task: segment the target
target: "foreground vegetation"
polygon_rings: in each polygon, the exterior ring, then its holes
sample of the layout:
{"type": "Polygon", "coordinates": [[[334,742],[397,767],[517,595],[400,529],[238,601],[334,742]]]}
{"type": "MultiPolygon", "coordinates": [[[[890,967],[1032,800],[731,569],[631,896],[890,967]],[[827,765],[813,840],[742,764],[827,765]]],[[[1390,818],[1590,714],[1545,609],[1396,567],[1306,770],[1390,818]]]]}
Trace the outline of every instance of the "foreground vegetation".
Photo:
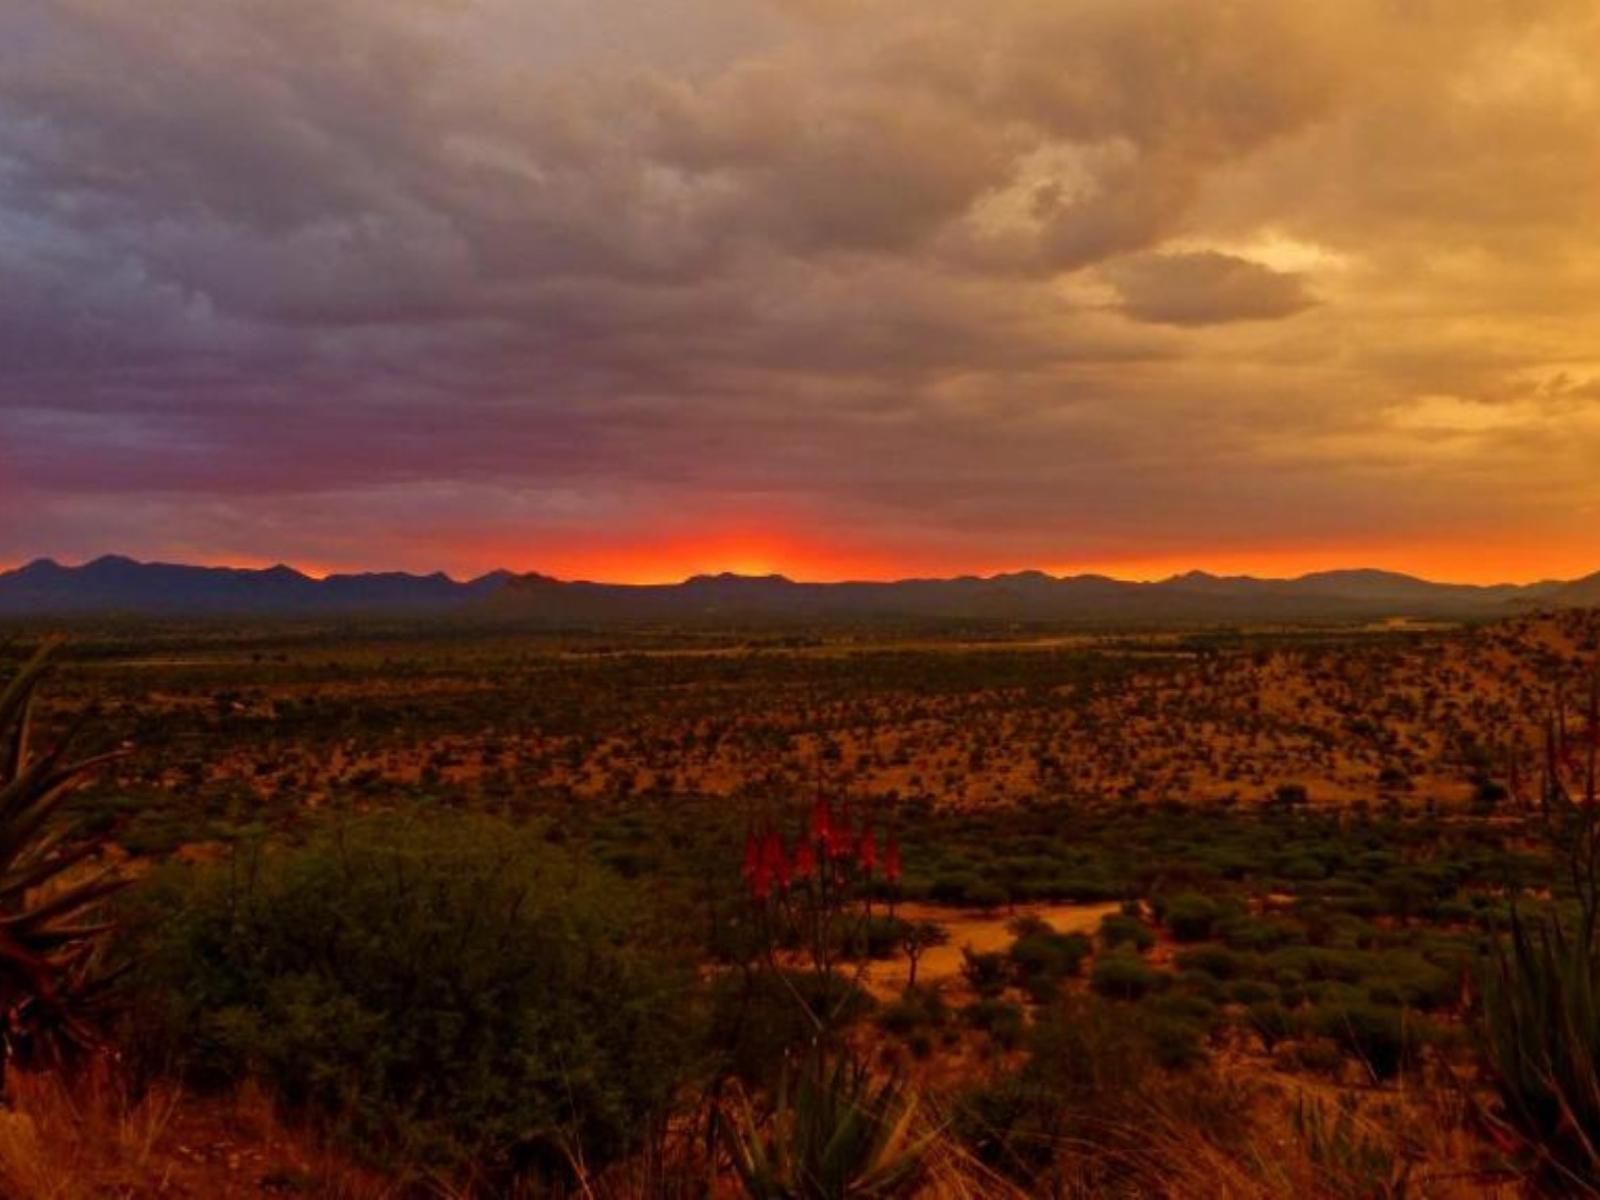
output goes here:
{"type": "MultiPolygon", "coordinates": [[[[73,1026],[110,1052],[27,1056],[11,1090],[24,1125],[0,1123],[0,1183],[9,1195],[58,1195],[29,1175],[74,1093],[117,1129],[94,1162],[157,1155],[173,1131],[259,1095],[270,1127],[304,1146],[270,1169],[228,1168],[226,1194],[728,1195],[1379,1196],[1589,1193],[1600,1176],[1600,1045],[1593,618],[1562,617],[1423,643],[1352,634],[1347,653],[1371,679],[1410,679],[1427,663],[1442,672],[1408,724],[1328,733],[1335,758],[1348,742],[1407,747],[1409,774],[1335,806],[1269,765],[1282,738],[1257,730],[1258,796],[1078,792],[1076,762],[1007,802],[975,805],[969,788],[872,789],[856,714],[959,743],[1001,711],[1068,726],[1119,705],[1137,730],[1152,696],[1233,697],[1244,671],[1276,690],[1291,659],[1349,680],[1337,643],[1284,646],[1282,634],[1181,659],[1088,649],[921,647],[816,655],[814,646],[660,659],[557,648],[396,643],[340,661],[291,639],[245,647],[80,642],[30,726],[45,745],[74,725],[88,752],[138,742],[90,786],[53,792],[50,820],[0,826],[34,871],[12,891],[37,914],[99,903],[116,934],[89,920],[56,927],[72,967],[116,968],[115,1005],[73,1026]],[[638,756],[673,784],[586,789],[556,782],[527,749],[553,737],[602,744],[616,773],[638,756]],[[1467,699],[1450,665],[1515,654],[1529,713],[1490,730],[1521,690],[1467,699]],[[683,787],[704,745],[732,740],[774,769],[716,792],[683,787]],[[804,694],[797,716],[733,715],[765,689],[779,702],[804,694]],[[37,1073],[67,1065],[65,1094],[37,1073]]],[[[997,737],[953,773],[1050,757],[1052,743],[997,737]]],[[[47,1011],[16,992],[13,1019],[47,1011]]]]}

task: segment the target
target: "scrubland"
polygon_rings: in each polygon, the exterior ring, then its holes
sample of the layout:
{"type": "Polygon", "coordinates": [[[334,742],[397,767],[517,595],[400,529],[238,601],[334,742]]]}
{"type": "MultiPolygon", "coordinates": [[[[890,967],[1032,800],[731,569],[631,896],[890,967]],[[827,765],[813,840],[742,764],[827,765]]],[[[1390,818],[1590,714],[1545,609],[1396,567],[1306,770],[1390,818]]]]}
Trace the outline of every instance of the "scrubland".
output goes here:
{"type": "MultiPolygon", "coordinates": [[[[526,633],[455,628],[78,628],[37,697],[32,740],[120,751],[66,801],[75,836],[130,885],[106,899],[94,962],[110,976],[91,1044],[70,1055],[31,1054],[18,1016],[0,1135],[0,1193],[27,1196],[989,1196],[1354,1197],[1586,1195],[1600,1179],[1600,970],[1595,970],[1594,690],[1598,614],[1570,611],[1469,628],[1253,630],[1130,635],[1030,630],[895,637],[859,631],[526,633]]],[[[37,640],[23,629],[0,664],[4,680],[37,640]]]]}

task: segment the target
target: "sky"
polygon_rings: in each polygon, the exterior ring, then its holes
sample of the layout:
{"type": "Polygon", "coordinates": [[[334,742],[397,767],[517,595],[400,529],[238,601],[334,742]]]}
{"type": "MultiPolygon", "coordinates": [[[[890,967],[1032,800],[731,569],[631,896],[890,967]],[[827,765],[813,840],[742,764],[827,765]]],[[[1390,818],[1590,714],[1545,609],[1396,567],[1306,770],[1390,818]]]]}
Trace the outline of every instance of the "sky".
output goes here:
{"type": "Polygon", "coordinates": [[[824,579],[1040,569],[1150,578],[1191,568],[1278,575],[1336,566],[1378,566],[1473,582],[1577,576],[1600,568],[1600,7],[1591,0],[234,0],[11,0],[0,7],[0,565],[99,555],[332,570],[538,570],[564,577],[654,581],[725,569],[824,579]]]}

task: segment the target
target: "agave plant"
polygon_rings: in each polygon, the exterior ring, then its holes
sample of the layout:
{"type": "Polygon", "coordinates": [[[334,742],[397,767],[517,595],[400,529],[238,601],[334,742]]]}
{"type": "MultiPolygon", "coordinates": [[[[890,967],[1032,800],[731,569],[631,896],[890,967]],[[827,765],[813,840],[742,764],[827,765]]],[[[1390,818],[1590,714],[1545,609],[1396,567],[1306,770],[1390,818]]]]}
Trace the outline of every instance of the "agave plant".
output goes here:
{"type": "Polygon", "coordinates": [[[745,1194],[753,1200],[895,1200],[915,1194],[925,1181],[940,1133],[919,1123],[916,1096],[895,1079],[875,1084],[863,1066],[845,1054],[837,1056],[831,1067],[820,1054],[810,1055],[793,1084],[786,1073],[777,1090],[773,1112],[766,1122],[759,1119],[748,1099],[741,1096],[730,1112],[719,1114],[723,1135],[745,1194]]]}
{"type": "Polygon", "coordinates": [[[30,738],[36,688],[49,668],[59,640],[44,643],[0,692],[0,1090],[7,1064],[14,1058],[52,1064],[95,1042],[91,1016],[104,994],[110,977],[100,969],[100,951],[110,923],[94,919],[99,903],[127,882],[114,869],[84,872],[84,864],[104,850],[104,838],[87,831],[81,821],[62,811],[64,802],[92,772],[119,754],[105,754],[72,762],[66,761],[69,737],[36,754],[30,738]]]}

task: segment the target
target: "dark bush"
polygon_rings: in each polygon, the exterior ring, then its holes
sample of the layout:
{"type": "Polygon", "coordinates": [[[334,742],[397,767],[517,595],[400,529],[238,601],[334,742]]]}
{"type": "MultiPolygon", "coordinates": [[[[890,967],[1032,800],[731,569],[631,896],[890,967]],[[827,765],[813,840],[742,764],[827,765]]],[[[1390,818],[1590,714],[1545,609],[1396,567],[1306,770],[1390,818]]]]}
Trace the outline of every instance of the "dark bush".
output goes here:
{"type": "Polygon", "coordinates": [[[1358,1003],[1321,1007],[1314,1015],[1314,1024],[1317,1032],[1339,1044],[1348,1053],[1360,1060],[1378,1080],[1386,1080],[1395,1076],[1403,1066],[1414,1065],[1426,1040],[1426,1026],[1419,1016],[1390,1008],[1358,1003]]]}
{"type": "Polygon", "coordinates": [[[1008,1049],[1013,1048],[1020,1043],[1025,1027],[1023,1010],[1015,1004],[993,997],[985,997],[974,1002],[962,1010],[962,1015],[967,1024],[988,1034],[1001,1046],[1008,1049]]]}
{"type": "Polygon", "coordinates": [[[898,1000],[879,1009],[876,1022],[885,1032],[908,1039],[918,1034],[925,1034],[943,1027],[947,1023],[949,1014],[941,992],[934,987],[907,987],[898,1000]]]}
{"type": "Polygon", "coordinates": [[[1104,996],[1118,999],[1137,1000],[1164,985],[1170,977],[1151,967],[1139,958],[1124,954],[1113,954],[1102,957],[1096,962],[1092,975],[1092,985],[1095,991],[1104,996]]]}
{"type": "Polygon", "coordinates": [[[1092,948],[1089,938],[1080,933],[1060,934],[1045,924],[1025,931],[1010,947],[1008,954],[1019,985],[1044,994],[1052,990],[1069,977],[1077,974],[1092,948]]]}
{"type": "Polygon", "coordinates": [[[1128,944],[1137,951],[1143,953],[1154,946],[1156,939],[1154,932],[1135,916],[1120,913],[1107,915],[1101,922],[1099,936],[1103,945],[1108,949],[1115,949],[1128,944]]]}
{"type": "Polygon", "coordinates": [[[987,881],[979,881],[968,887],[965,896],[965,903],[972,907],[990,910],[1005,906],[1012,899],[1006,889],[995,883],[987,881]]]}
{"type": "Polygon", "coordinates": [[[696,986],[693,973],[647,948],[627,892],[612,873],[580,864],[542,839],[491,820],[434,812],[427,819],[369,818],[319,834],[306,847],[252,853],[227,866],[163,871],[140,892],[130,918],[136,966],[130,993],[130,1045],[155,1066],[177,1065],[201,1083],[226,1084],[249,1075],[263,1079],[285,1106],[314,1112],[370,1153],[424,1162],[555,1173],[569,1160],[562,1146],[576,1143],[592,1166],[628,1153],[650,1120],[664,1111],[692,1067],[696,986]]]}
{"type": "Polygon", "coordinates": [[[1296,1015],[1276,1001],[1266,1000],[1251,1005],[1246,1013],[1246,1025],[1259,1036],[1266,1051],[1271,1054],[1279,1043],[1294,1036],[1300,1024],[1296,1015]]]}
{"type": "Polygon", "coordinates": [[[1175,958],[1175,964],[1184,971],[1194,970],[1201,971],[1221,981],[1231,980],[1250,973],[1256,964],[1252,959],[1235,953],[1220,945],[1211,944],[1183,950],[1175,958]]]}
{"type": "Polygon", "coordinates": [[[1210,898],[1196,893],[1184,893],[1172,899],[1165,908],[1165,921],[1176,940],[1187,942],[1202,941],[1211,936],[1219,915],[1218,907],[1210,898]]]}
{"type": "Polygon", "coordinates": [[[999,952],[977,952],[968,947],[963,947],[962,975],[975,992],[982,996],[996,995],[1004,990],[1009,979],[1008,960],[1006,954],[999,952]]]}

